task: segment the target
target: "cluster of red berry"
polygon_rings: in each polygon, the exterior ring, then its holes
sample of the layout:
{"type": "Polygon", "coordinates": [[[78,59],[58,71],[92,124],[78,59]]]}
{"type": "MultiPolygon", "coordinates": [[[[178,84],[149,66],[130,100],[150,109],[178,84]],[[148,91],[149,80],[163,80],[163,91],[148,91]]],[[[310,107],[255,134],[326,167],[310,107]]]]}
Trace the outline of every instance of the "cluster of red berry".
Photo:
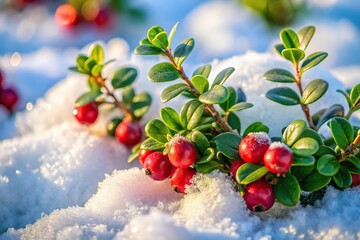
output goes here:
{"type": "Polygon", "coordinates": [[[107,26],[110,22],[111,17],[111,13],[109,9],[105,7],[100,6],[97,2],[91,1],[90,0],[91,4],[84,4],[80,7],[76,7],[68,3],[60,5],[57,9],[55,15],[57,22],[61,25],[68,27],[73,27],[85,22],[90,23],[94,23],[95,26],[102,27],[107,26]]]}
{"type": "Polygon", "coordinates": [[[170,182],[171,186],[176,192],[185,194],[186,185],[190,185],[192,183],[190,181],[197,171],[192,167],[195,162],[197,158],[197,153],[196,149],[192,143],[184,137],[180,136],[174,136],[169,143],[169,150],[166,156],[161,152],[157,151],[145,150],[140,149],[138,157],[140,164],[145,168],[145,174],[149,176],[153,179],[157,181],[161,181],[170,178],[170,182]]]}
{"type": "Polygon", "coordinates": [[[0,70],[0,105],[4,106],[9,112],[10,113],[14,111],[17,103],[18,101],[18,95],[16,91],[12,88],[8,87],[9,88],[5,88],[3,85],[3,74],[0,70]]]}

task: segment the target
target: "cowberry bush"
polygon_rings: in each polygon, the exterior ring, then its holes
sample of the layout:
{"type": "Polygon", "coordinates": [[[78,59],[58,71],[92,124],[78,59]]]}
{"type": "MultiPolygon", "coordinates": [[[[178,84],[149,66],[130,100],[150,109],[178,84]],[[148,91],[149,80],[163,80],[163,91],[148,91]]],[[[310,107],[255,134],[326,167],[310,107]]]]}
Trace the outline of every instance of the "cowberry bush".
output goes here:
{"type": "Polygon", "coordinates": [[[137,77],[138,72],[134,67],[126,66],[116,69],[112,76],[109,80],[103,77],[103,68],[113,61],[104,62],[104,50],[100,45],[96,44],[89,49],[89,55],[79,55],[76,60],[76,66],[69,68],[73,71],[85,75],[88,81],[89,91],[79,96],[75,103],[73,114],[78,122],[85,125],[91,125],[97,120],[99,113],[99,106],[104,105],[108,105],[110,110],[118,109],[121,116],[111,119],[107,125],[107,131],[110,136],[115,136],[117,140],[127,147],[132,147],[141,142],[143,133],[142,128],[139,122],[149,109],[152,99],[148,93],[144,92],[136,94],[135,90],[132,86],[137,77]]]}
{"type": "Polygon", "coordinates": [[[197,173],[209,173],[217,169],[232,176],[249,209],[253,211],[265,211],[271,208],[276,200],[286,206],[294,206],[301,200],[302,204],[312,203],[322,195],[326,186],[330,184],[339,189],[343,189],[360,184],[360,127],[350,125],[349,119],[354,112],[360,109],[360,84],[346,91],[338,90],[347,99],[349,111],[345,114],[345,108],[337,103],[312,115],[309,106],[321,98],[328,89],[328,81],[320,79],[313,80],[305,86],[302,81],[303,74],[323,61],[328,55],[324,52],[317,52],[306,56],[305,51],[315,32],[315,27],[311,26],[306,27],[297,32],[287,28],[280,32],[281,43],[275,46],[276,51],[286,60],[294,65],[294,74],[284,69],[271,69],[264,74],[264,80],[283,83],[295,83],[298,92],[288,87],[280,87],[269,90],[265,96],[271,100],[284,105],[300,105],[306,120],[295,120],[289,126],[285,126],[281,137],[268,137],[269,127],[260,122],[254,122],[242,131],[240,117],[235,113],[253,107],[251,103],[246,102],[246,97],[242,90],[223,85],[235,69],[230,67],[221,71],[209,82],[211,65],[204,65],[195,70],[190,77],[182,66],[194,48],[195,40],[191,38],[183,40],[172,52],[171,45],[176,29],[177,23],[168,34],[161,26],[150,27],[146,36],[135,49],[135,55],[160,55],[167,60],[152,67],[148,73],[149,80],[156,83],[182,80],[165,88],[161,95],[161,102],[165,103],[181,95],[189,99],[179,112],[168,106],[160,110],[160,119],[151,119],[144,128],[148,138],[134,148],[129,160],[134,160],[137,156],[147,175],[156,180],[170,179],[171,186],[178,192],[185,193],[186,185],[190,185],[192,176],[197,173]],[[332,136],[327,139],[317,131],[326,123],[330,129],[332,136]]]}

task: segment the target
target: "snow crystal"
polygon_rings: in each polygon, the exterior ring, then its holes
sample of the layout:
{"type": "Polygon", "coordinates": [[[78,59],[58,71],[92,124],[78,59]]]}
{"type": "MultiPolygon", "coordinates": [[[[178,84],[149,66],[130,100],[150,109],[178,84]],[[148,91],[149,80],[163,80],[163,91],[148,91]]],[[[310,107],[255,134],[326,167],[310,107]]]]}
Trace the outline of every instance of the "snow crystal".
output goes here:
{"type": "Polygon", "coordinates": [[[290,151],[289,147],[285,144],[281,142],[274,142],[270,145],[269,149],[284,148],[288,149],[290,151]]]}
{"type": "Polygon", "coordinates": [[[266,132],[252,132],[247,135],[250,136],[256,140],[256,142],[261,143],[266,143],[270,144],[271,142],[271,140],[269,136],[266,132]]]}

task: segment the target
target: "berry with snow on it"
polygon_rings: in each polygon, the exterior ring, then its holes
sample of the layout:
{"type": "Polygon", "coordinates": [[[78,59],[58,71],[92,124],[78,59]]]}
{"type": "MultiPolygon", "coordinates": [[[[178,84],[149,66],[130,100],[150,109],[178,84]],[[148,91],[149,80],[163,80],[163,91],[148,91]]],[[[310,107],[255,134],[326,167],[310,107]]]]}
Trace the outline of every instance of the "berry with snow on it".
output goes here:
{"type": "Polygon", "coordinates": [[[172,165],[177,168],[187,168],[193,165],[195,162],[197,158],[197,154],[196,150],[194,146],[189,140],[184,137],[180,136],[175,136],[170,140],[169,145],[169,149],[168,153],[169,159],[172,165]]]}
{"type": "Polygon", "coordinates": [[[140,149],[138,156],[139,161],[142,167],[143,166],[144,168],[144,163],[146,159],[150,154],[154,152],[154,151],[142,149],[140,149]]]}
{"type": "Polygon", "coordinates": [[[91,102],[87,104],[82,106],[76,106],[74,110],[73,109],[73,114],[77,121],[82,124],[88,125],[93,124],[96,120],[98,116],[99,112],[98,110],[98,106],[96,102],[91,102]]]}
{"type": "Polygon", "coordinates": [[[273,142],[265,153],[264,158],[264,164],[269,171],[275,174],[283,174],[287,172],[290,168],[292,163],[293,163],[293,155],[291,151],[288,146],[283,143],[279,142],[273,142]]]}
{"type": "Polygon", "coordinates": [[[196,174],[196,170],[193,168],[183,168],[185,169],[178,168],[174,168],[171,173],[170,176],[170,183],[173,189],[178,193],[180,193],[185,194],[185,190],[187,185],[191,185],[191,183],[190,181],[195,174],[196,174]]]}
{"type": "Polygon", "coordinates": [[[273,205],[275,201],[275,196],[272,187],[269,183],[262,179],[261,179],[247,185],[245,189],[245,193],[243,197],[247,206],[251,211],[258,212],[266,211],[270,209],[273,205]]]}
{"type": "Polygon", "coordinates": [[[358,186],[360,185],[360,174],[352,174],[352,182],[351,186],[353,187],[358,186]]]}
{"type": "Polygon", "coordinates": [[[235,178],[236,174],[237,171],[239,167],[245,163],[244,161],[240,160],[234,160],[232,164],[230,169],[230,173],[233,178],[235,178]]]}
{"type": "Polygon", "coordinates": [[[172,169],[172,166],[169,160],[167,155],[163,155],[163,153],[161,152],[152,152],[146,159],[144,163],[145,174],[149,176],[153,179],[157,181],[161,181],[164,180],[169,177],[172,169]]]}
{"type": "Polygon", "coordinates": [[[142,128],[140,124],[136,121],[124,121],[120,123],[116,129],[115,134],[116,139],[128,147],[132,147],[139,143],[140,143],[142,136],[142,128]]]}
{"type": "Polygon", "coordinates": [[[254,133],[250,133],[245,137],[242,140],[239,145],[239,146],[238,150],[241,157],[244,161],[250,163],[259,164],[263,163],[263,157],[266,151],[270,145],[271,141],[267,133],[263,132],[258,132],[254,133]]]}

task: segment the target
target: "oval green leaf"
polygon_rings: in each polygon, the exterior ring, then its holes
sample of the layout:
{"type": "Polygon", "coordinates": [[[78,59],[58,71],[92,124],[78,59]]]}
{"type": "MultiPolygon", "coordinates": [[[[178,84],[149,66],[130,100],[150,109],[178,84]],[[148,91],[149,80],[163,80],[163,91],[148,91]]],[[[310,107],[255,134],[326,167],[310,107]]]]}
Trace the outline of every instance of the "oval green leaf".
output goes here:
{"type": "Polygon", "coordinates": [[[293,160],[292,166],[310,166],[314,165],[315,161],[315,158],[312,156],[305,157],[301,157],[295,156],[293,160]]]}
{"type": "Polygon", "coordinates": [[[201,95],[202,94],[207,91],[208,91],[209,87],[209,82],[207,78],[201,75],[196,75],[191,78],[191,81],[194,86],[198,91],[201,95]]]}
{"type": "Polygon", "coordinates": [[[135,48],[134,53],[137,55],[160,55],[165,52],[160,48],[150,45],[140,45],[135,48]]]}
{"type": "Polygon", "coordinates": [[[117,89],[126,87],[132,84],[136,79],[138,74],[136,69],[132,67],[122,67],[118,69],[117,69],[115,73],[113,74],[111,82],[114,89],[117,89]]]}
{"type": "Polygon", "coordinates": [[[239,143],[240,145],[241,138],[238,134],[227,132],[226,133],[222,133],[216,136],[213,140],[213,141],[216,145],[217,150],[227,157],[231,159],[240,159],[240,158],[238,150],[239,143]]]}
{"type": "Polygon", "coordinates": [[[264,79],[269,81],[276,82],[285,83],[289,83],[296,82],[296,80],[292,73],[284,69],[271,69],[264,74],[264,79]]]}
{"type": "Polygon", "coordinates": [[[168,102],[169,101],[179,95],[183,92],[187,90],[189,90],[189,86],[184,83],[179,83],[170,86],[163,90],[163,91],[161,95],[161,102],[164,103],[168,102]]]}
{"type": "Polygon", "coordinates": [[[184,127],[188,130],[192,130],[197,124],[201,118],[204,111],[204,106],[197,100],[193,100],[191,101],[186,103],[183,107],[180,112],[180,121],[183,127],[184,127]]]}
{"type": "Polygon", "coordinates": [[[303,50],[305,50],[308,45],[310,42],[315,32],[316,28],[313,26],[307,26],[299,30],[297,34],[299,39],[299,48],[303,50]]]}
{"type": "Polygon", "coordinates": [[[240,184],[246,185],[255,181],[259,179],[265,175],[269,172],[267,168],[265,166],[248,163],[245,163],[238,168],[235,178],[237,183],[240,184]]]}
{"type": "Polygon", "coordinates": [[[298,95],[295,91],[290,88],[286,87],[278,87],[280,88],[275,88],[270,90],[266,93],[266,97],[271,100],[280,104],[289,106],[293,105],[297,105],[300,104],[300,99],[298,95]]]}
{"type": "Polygon", "coordinates": [[[97,63],[98,64],[102,64],[104,60],[104,54],[105,56],[103,48],[98,44],[94,44],[96,45],[92,45],[89,52],[90,52],[89,56],[94,59],[97,63]]]}
{"type": "Polygon", "coordinates": [[[344,118],[339,117],[335,117],[330,120],[329,125],[331,131],[334,139],[337,145],[343,150],[344,150],[351,144],[354,139],[354,131],[352,125],[344,118]]]}
{"type": "Polygon", "coordinates": [[[171,132],[167,127],[161,120],[157,119],[152,119],[147,123],[145,127],[145,131],[149,137],[158,142],[162,143],[166,143],[167,141],[167,135],[172,133],[171,132]]]}
{"type": "Polygon", "coordinates": [[[318,79],[311,81],[305,88],[302,97],[301,102],[306,105],[310,104],[316,101],[322,97],[326,92],[328,88],[328,84],[325,80],[319,79],[318,79]]]}
{"type": "Polygon", "coordinates": [[[341,167],[339,171],[333,177],[333,179],[335,183],[339,188],[343,188],[344,189],[350,187],[352,183],[352,177],[351,173],[346,169],[347,168],[341,167]]]}
{"type": "Polygon", "coordinates": [[[289,48],[282,51],[282,56],[289,61],[290,61],[297,64],[300,61],[305,57],[305,55],[304,51],[301,50],[296,48],[289,48]]]}
{"type": "Polygon", "coordinates": [[[276,200],[282,204],[286,206],[295,206],[298,202],[300,198],[300,188],[299,184],[297,180],[294,176],[289,173],[287,173],[285,178],[279,177],[277,183],[273,187],[274,192],[276,200]]]}
{"type": "Polygon", "coordinates": [[[335,105],[330,106],[330,108],[329,108],[325,111],[316,125],[317,130],[318,129],[326,122],[332,118],[336,116],[344,116],[344,108],[342,105],[338,104],[333,104],[335,105]]]}
{"type": "Polygon", "coordinates": [[[264,123],[260,122],[255,122],[251,124],[250,124],[245,130],[243,134],[244,137],[250,133],[253,132],[264,132],[269,133],[269,127],[267,127],[264,123]]]}
{"type": "Polygon", "coordinates": [[[181,125],[179,116],[177,112],[173,109],[169,107],[165,107],[160,110],[160,114],[161,118],[165,124],[168,128],[177,132],[178,132],[184,129],[182,127],[181,125]]]}
{"type": "Polygon", "coordinates": [[[218,104],[223,103],[228,99],[229,95],[227,88],[221,85],[216,85],[208,91],[200,95],[199,100],[201,102],[205,104],[218,104]]]}
{"type": "Polygon", "coordinates": [[[190,135],[190,139],[200,151],[202,153],[203,153],[210,147],[210,143],[204,134],[197,130],[193,130],[190,135]]]}
{"type": "Polygon", "coordinates": [[[280,38],[283,44],[286,48],[296,48],[298,47],[300,43],[299,44],[299,39],[296,33],[291,29],[283,29],[280,33],[280,38]]]}
{"type": "Polygon", "coordinates": [[[301,189],[307,192],[313,192],[321,189],[325,187],[330,183],[332,177],[321,175],[315,168],[310,174],[306,176],[299,182],[300,184],[301,189]]]}
{"type": "Polygon", "coordinates": [[[131,107],[130,105],[131,110],[136,118],[140,119],[149,109],[151,105],[152,100],[151,96],[147,93],[141,93],[133,97],[131,107]]]}
{"type": "Polygon", "coordinates": [[[291,148],[294,154],[300,157],[308,157],[313,155],[318,151],[319,147],[319,145],[316,140],[312,138],[306,137],[307,138],[302,138],[296,141],[291,148]]]}
{"type": "Polygon", "coordinates": [[[193,73],[192,76],[200,75],[206,77],[204,78],[208,78],[211,72],[211,71],[212,68],[210,64],[206,64],[208,65],[201,66],[196,69],[193,73]]]}
{"type": "Polygon", "coordinates": [[[353,88],[350,93],[350,100],[352,104],[353,107],[360,105],[360,84],[358,84],[354,87],[353,88]]]}
{"type": "Polygon", "coordinates": [[[149,138],[142,142],[142,143],[140,148],[146,150],[152,150],[150,151],[158,150],[162,150],[164,148],[164,144],[162,143],[160,143],[156,141],[151,138],[149,138]]]}
{"type": "Polygon", "coordinates": [[[235,68],[231,67],[229,67],[225,69],[220,72],[215,78],[212,84],[212,86],[219,85],[223,85],[225,82],[235,70],[235,68]]]}
{"type": "Polygon", "coordinates": [[[330,154],[328,154],[321,156],[318,160],[316,166],[319,173],[325,176],[333,176],[338,172],[340,168],[340,164],[336,157],[330,154]]]}
{"type": "Polygon", "coordinates": [[[328,53],[324,52],[317,52],[310,54],[303,62],[300,70],[302,73],[314,67],[323,61],[328,55],[328,53]]]}
{"type": "Polygon", "coordinates": [[[244,102],[239,102],[241,103],[238,103],[234,105],[229,109],[228,108],[228,112],[241,111],[245,109],[246,109],[250,108],[254,106],[253,104],[244,102]]]}
{"type": "Polygon", "coordinates": [[[306,128],[306,122],[302,120],[297,120],[288,125],[288,126],[285,130],[282,137],[282,142],[291,147],[300,137],[302,135],[306,128]]]}
{"type": "Polygon", "coordinates": [[[175,49],[174,56],[174,62],[175,62],[177,66],[181,66],[182,64],[186,59],[194,48],[195,42],[193,38],[188,38],[181,42],[179,46],[175,49]]]}
{"type": "Polygon", "coordinates": [[[94,102],[98,96],[102,95],[102,92],[98,91],[92,91],[83,94],[76,100],[75,105],[77,107],[83,106],[91,102],[94,102]]]}
{"type": "Polygon", "coordinates": [[[181,77],[178,71],[172,64],[167,62],[165,62],[157,64],[150,69],[148,73],[148,78],[153,82],[166,82],[175,80],[181,77]]]}

